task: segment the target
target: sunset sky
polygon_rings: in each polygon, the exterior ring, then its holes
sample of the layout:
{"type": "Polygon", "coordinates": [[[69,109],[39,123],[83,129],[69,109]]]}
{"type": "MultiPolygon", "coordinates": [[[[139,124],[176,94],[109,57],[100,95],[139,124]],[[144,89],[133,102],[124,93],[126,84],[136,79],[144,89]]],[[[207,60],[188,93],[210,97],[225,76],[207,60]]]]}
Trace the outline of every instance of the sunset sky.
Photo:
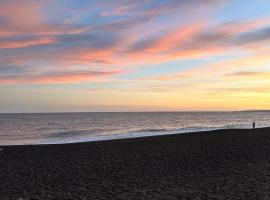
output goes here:
{"type": "Polygon", "coordinates": [[[270,109],[270,0],[111,0],[0,0],[0,112],[50,112],[83,111],[173,111],[270,109]]]}

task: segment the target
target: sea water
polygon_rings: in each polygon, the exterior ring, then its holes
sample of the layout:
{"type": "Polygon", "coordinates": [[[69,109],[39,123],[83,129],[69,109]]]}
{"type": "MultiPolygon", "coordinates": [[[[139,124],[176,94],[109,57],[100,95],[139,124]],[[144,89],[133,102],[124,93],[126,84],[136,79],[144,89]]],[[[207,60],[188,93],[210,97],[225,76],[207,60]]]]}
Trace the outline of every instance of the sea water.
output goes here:
{"type": "Polygon", "coordinates": [[[136,112],[102,113],[60,113],[10,114],[0,114],[0,145],[13,145],[36,144],[46,144],[67,143],[91,141],[106,140],[147,136],[171,134],[212,130],[218,129],[237,128],[252,128],[252,122],[256,120],[256,127],[265,127],[270,126],[270,111],[246,111],[244,112],[136,112]]]}

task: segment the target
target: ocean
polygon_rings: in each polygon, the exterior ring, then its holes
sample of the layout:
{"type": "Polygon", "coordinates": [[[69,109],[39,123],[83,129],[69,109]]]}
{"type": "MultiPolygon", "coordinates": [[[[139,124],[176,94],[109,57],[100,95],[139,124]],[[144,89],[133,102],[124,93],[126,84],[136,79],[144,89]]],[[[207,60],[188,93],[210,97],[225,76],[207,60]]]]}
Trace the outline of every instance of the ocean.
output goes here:
{"type": "Polygon", "coordinates": [[[127,138],[147,136],[171,134],[202,131],[233,128],[252,128],[252,122],[256,120],[256,127],[265,127],[270,126],[270,111],[245,111],[243,112],[141,112],[97,113],[51,113],[19,114],[0,114],[0,145],[15,145],[38,144],[50,144],[69,143],[127,138]]]}

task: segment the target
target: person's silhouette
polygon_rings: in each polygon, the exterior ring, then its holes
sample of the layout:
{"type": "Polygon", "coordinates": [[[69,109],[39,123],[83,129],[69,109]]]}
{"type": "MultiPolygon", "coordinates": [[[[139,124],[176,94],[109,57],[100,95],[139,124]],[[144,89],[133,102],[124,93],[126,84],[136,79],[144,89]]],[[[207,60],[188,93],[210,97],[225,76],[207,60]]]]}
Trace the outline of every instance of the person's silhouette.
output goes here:
{"type": "Polygon", "coordinates": [[[253,122],[253,128],[257,127],[256,126],[256,124],[254,120],[253,122]]]}

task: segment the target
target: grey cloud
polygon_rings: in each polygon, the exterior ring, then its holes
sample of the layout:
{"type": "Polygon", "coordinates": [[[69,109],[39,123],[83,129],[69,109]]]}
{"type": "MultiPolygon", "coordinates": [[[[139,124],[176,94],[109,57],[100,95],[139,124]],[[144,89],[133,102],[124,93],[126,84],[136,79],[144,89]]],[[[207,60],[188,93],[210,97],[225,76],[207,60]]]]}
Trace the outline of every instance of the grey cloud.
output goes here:
{"type": "Polygon", "coordinates": [[[250,32],[240,35],[233,40],[233,42],[242,45],[250,44],[254,43],[261,42],[268,40],[270,40],[270,27],[268,27],[250,32]]]}
{"type": "Polygon", "coordinates": [[[12,65],[4,63],[1,63],[0,61],[0,76],[5,76],[9,75],[20,74],[26,71],[26,69],[24,67],[20,66],[12,65]]]}

